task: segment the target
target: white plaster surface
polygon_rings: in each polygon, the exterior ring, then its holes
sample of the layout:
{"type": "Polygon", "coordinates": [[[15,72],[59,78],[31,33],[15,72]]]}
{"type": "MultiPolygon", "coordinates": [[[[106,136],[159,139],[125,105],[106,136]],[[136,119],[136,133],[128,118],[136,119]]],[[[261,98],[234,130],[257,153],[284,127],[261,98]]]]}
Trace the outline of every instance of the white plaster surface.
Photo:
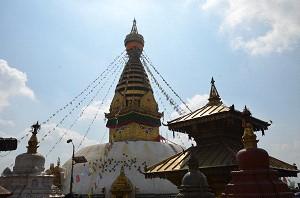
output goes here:
{"type": "MultiPolygon", "coordinates": [[[[176,193],[178,192],[177,187],[167,180],[158,178],[146,179],[145,178],[141,171],[144,171],[144,167],[152,165],[161,161],[183,150],[181,146],[173,144],[167,143],[147,141],[126,141],[122,142],[118,142],[103,144],[99,144],[86,147],[78,151],[75,155],[76,156],[84,155],[89,163],[74,165],[74,179],[73,192],[80,194],[102,194],[102,189],[105,188],[106,194],[109,198],[110,193],[110,189],[113,182],[119,174],[121,166],[124,166],[125,173],[132,183],[137,194],[161,194],[176,193]]],[[[69,192],[71,164],[71,160],[68,160],[63,167],[66,168],[66,175],[64,183],[64,192],[69,192]]]]}
{"type": "Polygon", "coordinates": [[[44,170],[45,159],[41,154],[37,153],[32,154],[30,153],[24,153],[19,155],[18,155],[15,160],[15,165],[13,169],[13,173],[16,174],[21,174],[40,175],[44,170]]]}

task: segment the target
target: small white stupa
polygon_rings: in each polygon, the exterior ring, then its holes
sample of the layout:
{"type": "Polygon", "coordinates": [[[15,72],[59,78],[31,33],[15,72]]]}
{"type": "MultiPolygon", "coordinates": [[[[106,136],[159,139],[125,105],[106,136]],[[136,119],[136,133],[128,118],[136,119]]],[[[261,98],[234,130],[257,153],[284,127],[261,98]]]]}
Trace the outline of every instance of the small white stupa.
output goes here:
{"type": "MultiPolygon", "coordinates": [[[[109,129],[109,143],[89,146],[78,151],[74,156],[84,156],[88,162],[84,164],[76,164],[74,167],[74,176],[73,193],[83,195],[90,195],[110,197],[166,197],[170,195],[174,195],[178,193],[177,187],[167,180],[158,178],[146,179],[143,173],[146,166],[152,165],[177,153],[183,150],[181,146],[174,144],[160,141],[159,129],[161,122],[162,113],[159,112],[147,74],[141,62],[140,58],[144,45],[144,41],[143,36],[138,33],[135,19],[131,32],[126,36],[125,45],[129,59],[124,68],[115,91],[115,94],[110,107],[110,112],[105,115],[108,120],[106,125],[109,129]]],[[[71,168],[71,159],[65,163],[66,177],[64,184],[64,188],[65,194],[69,192],[71,168]]]]}
{"type": "Polygon", "coordinates": [[[53,189],[53,175],[47,175],[44,171],[45,158],[41,154],[37,152],[38,144],[37,134],[40,127],[38,122],[32,126],[32,135],[28,141],[27,152],[22,154],[18,155],[15,160],[15,164],[12,172],[8,167],[4,170],[0,179],[0,185],[4,187],[13,193],[12,198],[17,197],[25,198],[30,197],[54,197],[52,196],[61,197],[53,189]]]}

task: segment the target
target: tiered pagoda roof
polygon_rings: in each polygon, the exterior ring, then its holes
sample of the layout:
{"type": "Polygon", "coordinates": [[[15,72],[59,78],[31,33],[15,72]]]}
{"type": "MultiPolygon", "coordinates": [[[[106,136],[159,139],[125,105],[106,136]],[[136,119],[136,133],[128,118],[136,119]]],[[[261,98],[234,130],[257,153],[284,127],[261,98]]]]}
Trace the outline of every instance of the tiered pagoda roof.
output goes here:
{"type": "Polygon", "coordinates": [[[134,56],[132,57],[130,56],[129,60],[126,64],[120,77],[119,81],[115,90],[123,94],[127,97],[138,97],[138,98],[142,97],[145,93],[149,91],[153,92],[147,75],[145,70],[139,58],[139,57],[134,56]]]}
{"type": "Polygon", "coordinates": [[[161,124],[160,118],[163,116],[158,110],[158,106],[155,100],[151,86],[146,72],[140,58],[144,47],[144,39],[142,35],[138,33],[138,30],[134,19],[131,31],[126,37],[124,42],[129,60],[124,67],[115,90],[115,94],[110,107],[110,112],[105,115],[108,120],[106,125],[110,130],[110,142],[116,141],[133,140],[144,140],[155,141],[159,140],[159,130],[158,128],[161,124]]]}

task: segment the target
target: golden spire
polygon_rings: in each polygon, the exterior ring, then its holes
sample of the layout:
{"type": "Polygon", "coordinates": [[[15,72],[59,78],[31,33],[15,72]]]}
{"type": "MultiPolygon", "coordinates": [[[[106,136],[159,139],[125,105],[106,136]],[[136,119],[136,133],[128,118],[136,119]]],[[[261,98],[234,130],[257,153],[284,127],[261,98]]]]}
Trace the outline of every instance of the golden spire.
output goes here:
{"type": "Polygon", "coordinates": [[[211,83],[211,88],[209,97],[208,101],[209,99],[208,105],[217,105],[222,104],[222,102],[217,90],[217,89],[214,83],[216,82],[214,80],[212,76],[211,83]]]}
{"type": "Polygon", "coordinates": [[[140,53],[143,49],[144,45],[144,39],[142,35],[138,33],[137,24],[136,26],[136,21],[134,18],[133,23],[130,33],[125,37],[124,43],[126,47],[127,52],[131,49],[138,48],[140,53]]]}
{"type": "Polygon", "coordinates": [[[60,158],[58,157],[57,164],[58,168],[60,165],[60,158]]]}
{"type": "Polygon", "coordinates": [[[36,136],[41,127],[38,122],[37,120],[37,123],[31,126],[32,135],[29,140],[28,143],[27,149],[27,153],[33,154],[37,153],[37,148],[39,147],[38,144],[37,136],[36,136]]]}
{"type": "Polygon", "coordinates": [[[125,176],[125,174],[124,167],[122,165],[120,171],[120,176],[125,176]]]}
{"type": "Polygon", "coordinates": [[[133,23],[132,30],[131,28],[131,33],[138,34],[138,32],[136,24],[136,20],[134,17],[133,23]]]}
{"type": "Polygon", "coordinates": [[[244,135],[243,133],[242,139],[244,146],[245,149],[253,148],[257,148],[257,144],[258,140],[256,140],[256,135],[254,133],[253,126],[250,122],[249,119],[251,115],[251,112],[247,109],[246,105],[243,111],[243,113],[244,117],[242,125],[243,125],[244,131],[244,135]]]}
{"type": "Polygon", "coordinates": [[[153,92],[148,75],[141,59],[141,55],[143,50],[144,44],[143,36],[137,32],[136,19],[134,19],[131,31],[126,37],[124,42],[126,47],[127,54],[129,58],[125,65],[116,87],[114,96],[110,106],[109,113],[105,114],[105,115],[108,120],[106,125],[109,129],[109,142],[122,141],[135,141],[139,140],[146,141],[159,141],[159,127],[161,123],[160,119],[163,115],[159,112],[157,103],[154,97],[153,92]]]}

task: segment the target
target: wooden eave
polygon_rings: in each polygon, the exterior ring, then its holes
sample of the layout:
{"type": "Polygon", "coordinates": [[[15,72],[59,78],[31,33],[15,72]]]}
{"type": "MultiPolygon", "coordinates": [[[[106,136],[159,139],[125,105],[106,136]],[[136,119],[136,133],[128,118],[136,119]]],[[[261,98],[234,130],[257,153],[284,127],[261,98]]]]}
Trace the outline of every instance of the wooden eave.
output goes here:
{"type": "MultiPolygon", "coordinates": [[[[180,174],[183,172],[187,172],[188,169],[187,162],[193,149],[196,149],[197,154],[199,161],[199,169],[205,172],[211,170],[215,170],[212,172],[219,172],[221,173],[227,170],[227,172],[238,168],[238,165],[235,156],[239,150],[239,146],[229,145],[216,143],[215,145],[210,145],[198,148],[196,147],[191,147],[188,149],[174,155],[158,163],[146,168],[145,173],[146,177],[159,177],[164,176],[168,177],[169,174],[180,174]],[[213,151],[212,148],[216,148],[213,151]]],[[[292,176],[297,177],[297,173],[300,172],[296,166],[292,165],[270,156],[270,168],[274,169],[279,171],[282,176],[292,176]]]]}
{"type": "Polygon", "coordinates": [[[4,196],[4,195],[8,196],[14,194],[5,188],[1,186],[0,187],[0,196],[4,196]]]}

